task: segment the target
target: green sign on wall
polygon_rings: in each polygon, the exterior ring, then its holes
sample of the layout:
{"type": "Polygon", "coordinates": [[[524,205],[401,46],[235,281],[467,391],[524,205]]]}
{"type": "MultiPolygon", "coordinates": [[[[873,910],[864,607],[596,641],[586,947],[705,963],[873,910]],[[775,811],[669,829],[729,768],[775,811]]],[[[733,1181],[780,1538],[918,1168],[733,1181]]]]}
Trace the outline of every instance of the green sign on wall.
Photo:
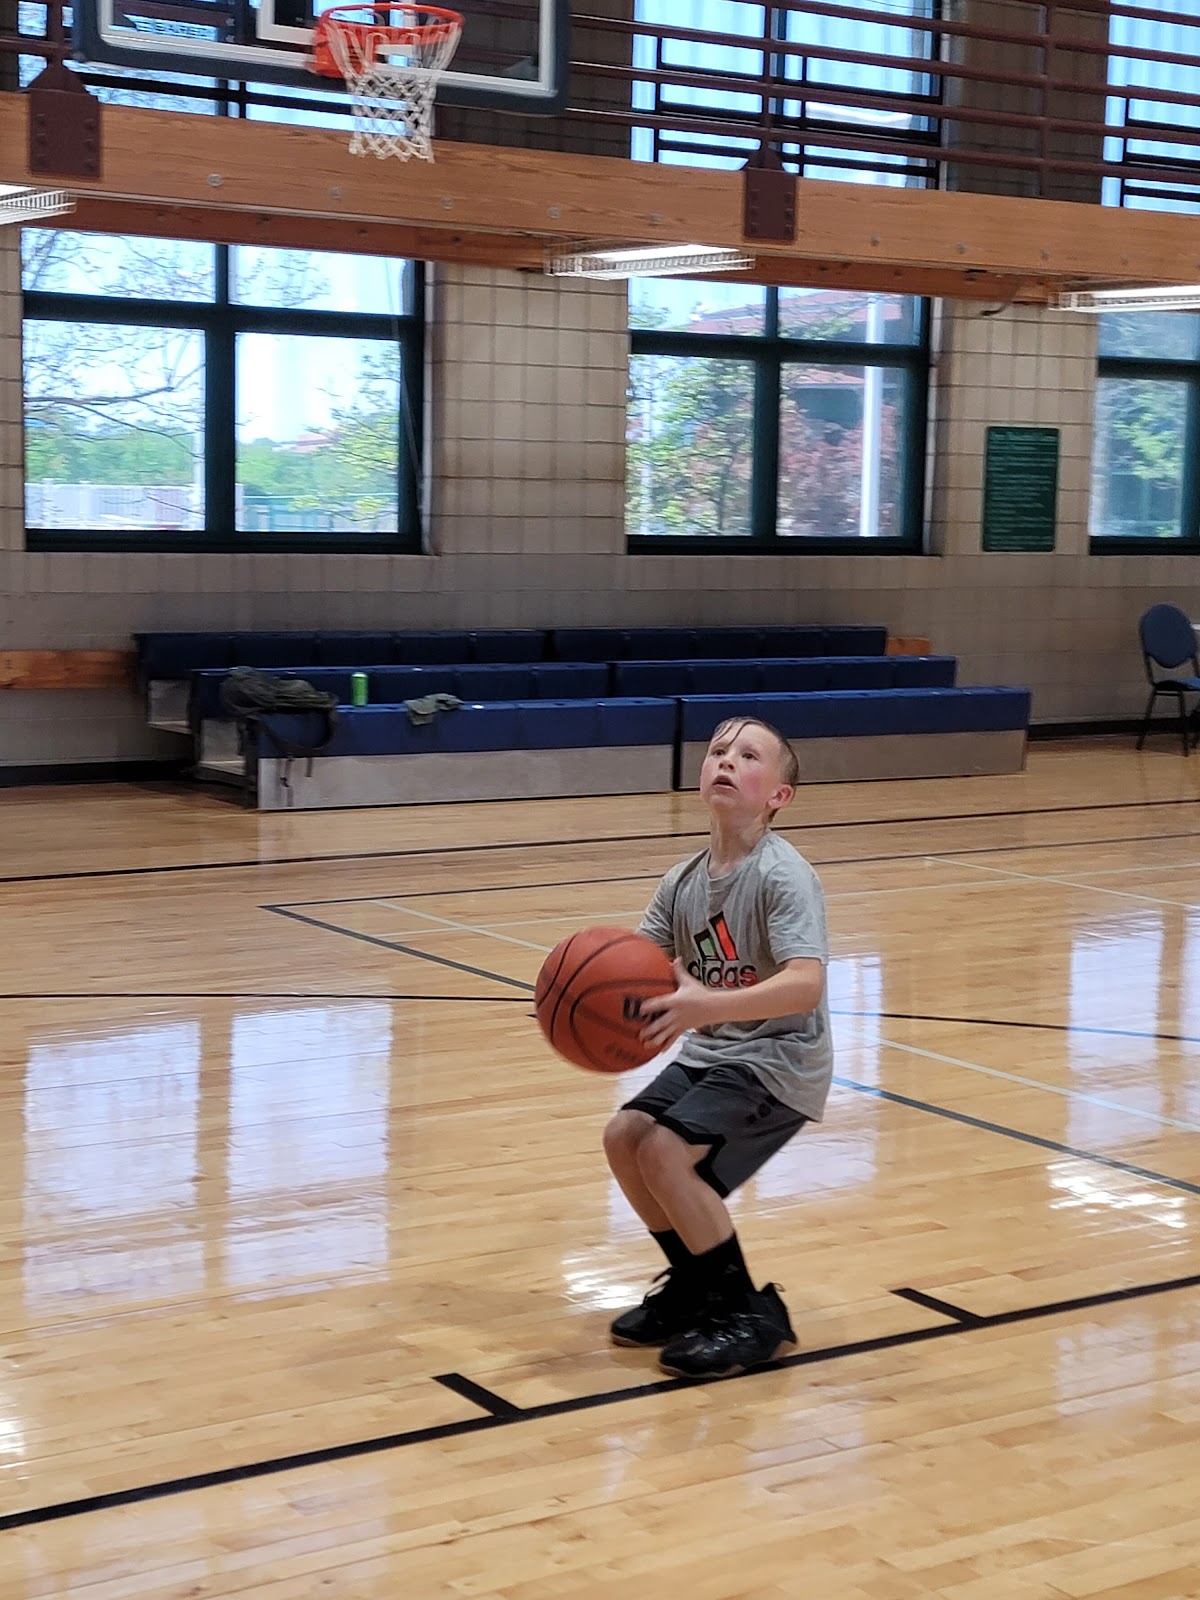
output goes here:
{"type": "Polygon", "coordinates": [[[982,547],[984,551],[1053,551],[1055,544],[1059,446],[1058,428],[1023,426],[994,426],[987,428],[982,523],[982,547]]]}

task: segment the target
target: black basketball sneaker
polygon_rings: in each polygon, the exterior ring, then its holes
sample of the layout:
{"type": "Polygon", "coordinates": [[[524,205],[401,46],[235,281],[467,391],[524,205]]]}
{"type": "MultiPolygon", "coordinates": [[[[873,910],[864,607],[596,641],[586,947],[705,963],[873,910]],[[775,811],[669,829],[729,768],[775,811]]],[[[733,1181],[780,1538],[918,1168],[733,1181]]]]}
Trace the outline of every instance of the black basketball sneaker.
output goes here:
{"type": "Polygon", "coordinates": [[[610,1336],[613,1343],[621,1346],[660,1347],[688,1332],[699,1321],[703,1300],[697,1288],[685,1280],[675,1269],[668,1268],[659,1274],[640,1305],[623,1313],[614,1320],[610,1327],[610,1336]]]}
{"type": "Polygon", "coordinates": [[[730,1377],[773,1360],[793,1347],[797,1341],[784,1304],[775,1284],[768,1284],[760,1291],[755,1291],[739,1306],[713,1298],[703,1310],[695,1327],[667,1344],[660,1357],[660,1367],[676,1376],[689,1378],[730,1377]]]}

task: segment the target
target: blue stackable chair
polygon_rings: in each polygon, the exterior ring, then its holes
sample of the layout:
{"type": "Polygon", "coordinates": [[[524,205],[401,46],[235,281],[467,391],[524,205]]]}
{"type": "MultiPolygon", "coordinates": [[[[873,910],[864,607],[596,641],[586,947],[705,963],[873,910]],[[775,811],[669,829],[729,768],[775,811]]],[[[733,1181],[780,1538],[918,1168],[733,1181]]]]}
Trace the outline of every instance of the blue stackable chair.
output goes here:
{"type": "Polygon", "coordinates": [[[1139,634],[1145,671],[1150,687],[1142,728],[1137,741],[1137,749],[1141,751],[1150,724],[1155,701],[1161,695],[1175,696],[1178,708],[1180,733],[1184,755],[1188,754],[1194,740],[1185,698],[1189,694],[1200,696],[1200,663],[1197,658],[1197,638],[1188,616],[1176,606],[1161,602],[1149,608],[1139,620],[1139,634]],[[1190,665],[1190,674],[1177,671],[1186,664],[1190,665]],[[1170,675],[1161,677],[1156,674],[1161,671],[1170,675]]]}

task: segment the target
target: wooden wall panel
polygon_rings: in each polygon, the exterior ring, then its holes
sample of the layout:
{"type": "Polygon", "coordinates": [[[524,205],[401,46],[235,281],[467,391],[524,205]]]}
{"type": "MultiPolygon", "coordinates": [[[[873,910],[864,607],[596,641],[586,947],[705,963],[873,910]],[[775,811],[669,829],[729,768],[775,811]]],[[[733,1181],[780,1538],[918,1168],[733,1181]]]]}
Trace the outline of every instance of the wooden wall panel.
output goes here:
{"type": "Polygon", "coordinates": [[[0,651],[0,689],[132,689],[135,677],[135,659],[132,652],[113,650],[65,650],[32,649],[0,651]]]}

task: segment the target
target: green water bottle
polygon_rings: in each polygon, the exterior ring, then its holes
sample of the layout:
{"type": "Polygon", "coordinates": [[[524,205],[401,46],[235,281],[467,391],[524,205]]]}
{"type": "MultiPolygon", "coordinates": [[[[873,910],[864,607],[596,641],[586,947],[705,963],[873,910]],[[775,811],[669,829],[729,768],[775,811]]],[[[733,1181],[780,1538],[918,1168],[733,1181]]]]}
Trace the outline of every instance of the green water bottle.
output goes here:
{"type": "Polygon", "coordinates": [[[354,672],[351,677],[352,705],[356,707],[366,706],[368,702],[368,675],[364,672],[354,672]]]}

